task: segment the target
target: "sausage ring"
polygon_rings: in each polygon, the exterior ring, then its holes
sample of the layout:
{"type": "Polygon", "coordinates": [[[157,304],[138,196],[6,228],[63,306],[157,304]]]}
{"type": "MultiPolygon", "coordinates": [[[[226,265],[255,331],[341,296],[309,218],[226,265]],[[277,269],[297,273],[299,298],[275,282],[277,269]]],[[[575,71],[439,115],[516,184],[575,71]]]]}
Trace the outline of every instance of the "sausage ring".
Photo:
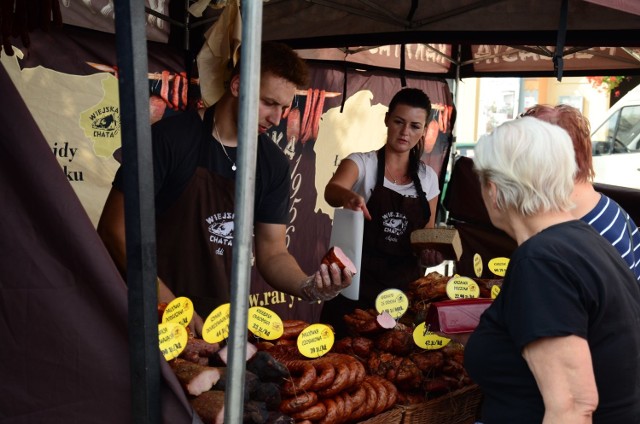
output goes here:
{"type": "Polygon", "coordinates": [[[350,372],[348,364],[343,360],[337,360],[335,359],[331,361],[335,367],[336,371],[336,375],[333,382],[329,387],[318,392],[319,396],[324,398],[331,397],[338,393],[345,388],[349,381],[350,372]]]}
{"type": "Polygon", "coordinates": [[[286,363],[288,369],[291,376],[291,378],[286,380],[281,389],[284,394],[291,396],[295,396],[298,391],[305,391],[309,389],[316,379],[316,368],[309,362],[302,360],[297,361],[290,361],[286,363]]]}
{"type": "Polygon", "coordinates": [[[297,338],[300,333],[307,327],[309,326],[309,323],[301,320],[283,320],[283,334],[280,338],[289,339],[293,339],[297,338]]]}
{"type": "Polygon", "coordinates": [[[326,414],[319,422],[319,424],[336,424],[338,416],[337,415],[337,406],[335,401],[331,399],[326,399],[323,401],[326,408],[326,414]]]}
{"type": "Polygon", "coordinates": [[[378,401],[378,396],[377,392],[375,388],[371,383],[370,379],[368,378],[363,382],[363,386],[367,389],[367,394],[365,404],[365,409],[363,417],[367,417],[373,415],[378,401]]]}
{"type": "Polygon", "coordinates": [[[389,409],[394,406],[397,401],[398,391],[395,385],[391,382],[385,379],[381,379],[381,383],[386,387],[387,394],[386,398],[387,402],[386,403],[385,410],[389,409]]]}
{"type": "Polygon", "coordinates": [[[336,422],[341,422],[343,418],[344,416],[345,418],[345,403],[343,398],[340,393],[335,396],[331,398],[335,403],[336,405],[336,422]]]}
{"type": "Polygon", "coordinates": [[[344,404],[344,420],[346,420],[350,417],[353,410],[353,406],[352,399],[348,392],[343,391],[339,396],[343,398],[344,404]]]}
{"type": "Polygon", "coordinates": [[[349,395],[351,399],[352,407],[354,412],[364,404],[366,400],[367,393],[366,388],[361,385],[355,390],[355,391],[350,394],[349,395]]]}
{"type": "Polygon", "coordinates": [[[333,364],[329,360],[323,359],[319,359],[313,362],[316,369],[317,377],[310,390],[314,391],[318,391],[326,388],[330,386],[333,382],[336,374],[336,370],[333,364]]]}
{"type": "Polygon", "coordinates": [[[292,414],[291,416],[296,422],[305,420],[316,421],[324,418],[327,412],[327,408],[323,402],[320,402],[302,411],[292,414]]]}
{"type": "Polygon", "coordinates": [[[384,411],[387,405],[386,401],[388,394],[387,389],[382,380],[386,380],[382,377],[372,376],[370,383],[374,388],[375,392],[376,391],[379,402],[375,406],[373,413],[375,415],[377,415],[384,411]]]}
{"type": "Polygon", "coordinates": [[[295,397],[282,400],[280,404],[280,411],[288,415],[305,410],[314,405],[318,402],[318,398],[316,392],[306,392],[295,397]]]}

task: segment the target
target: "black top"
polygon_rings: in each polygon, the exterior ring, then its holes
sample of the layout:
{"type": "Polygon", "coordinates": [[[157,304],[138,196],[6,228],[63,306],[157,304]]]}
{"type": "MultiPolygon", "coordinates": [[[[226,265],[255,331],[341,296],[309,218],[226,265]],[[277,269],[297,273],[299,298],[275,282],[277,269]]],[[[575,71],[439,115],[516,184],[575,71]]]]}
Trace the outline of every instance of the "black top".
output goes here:
{"type": "MultiPolygon", "coordinates": [[[[218,141],[210,133],[204,137],[208,142],[203,143],[203,133],[211,126],[205,124],[196,111],[188,111],[176,116],[166,117],[152,126],[154,181],[156,200],[156,215],[162,214],[182,193],[198,166],[203,167],[234,181],[236,172],[232,171],[231,164],[218,141]]],[[[288,210],[290,177],[289,162],[280,149],[267,135],[261,133],[257,145],[257,154],[254,222],[285,224],[289,221],[288,210]]],[[[121,191],[123,186],[122,176],[119,168],[112,185],[121,191]]],[[[226,152],[235,164],[237,148],[225,146],[226,152]]]]}
{"type": "Polygon", "coordinates": [[[465,366],[472,379],[481,386],[484,393],[482,422],[486,424],[501,423],[541,423],[544,412],[543,401],[535,380],[521,353],[527,344],[544,337],[557,337],[576,335],[587,340],[590,348],[600,403],[594,415],[593,423],[640,423],[640,415],[640,291],[633,274],[614,247],[587,224],[580,221],[571,221],[550,227],[526,241],[513,253],[500,293],[492,305],[482,316],[479,325],[466,346],[465,366]]]}

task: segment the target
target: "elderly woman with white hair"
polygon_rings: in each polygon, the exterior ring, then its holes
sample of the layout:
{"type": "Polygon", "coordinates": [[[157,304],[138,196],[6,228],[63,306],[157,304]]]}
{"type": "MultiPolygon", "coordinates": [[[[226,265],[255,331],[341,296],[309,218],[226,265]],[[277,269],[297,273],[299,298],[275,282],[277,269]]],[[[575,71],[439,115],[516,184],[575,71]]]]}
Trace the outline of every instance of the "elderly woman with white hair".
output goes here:
{"type": "Polygon", "coordinates": [[[482,196],[493,224],[511,236],[519,245],[511,256],[500,294],[482,316],[479,325],[466,344],[465,366],[471,377],[483,390],[482,422],[486,424],[503,423],[640,423],[640,290],[633,273],[612,245],[587,224],[573,218],[570,211],[573,206],[570,199],[576,167],[571,139],[563,129],[534,118],[527,117],[502,124],[491,133],[480,138],[475,149],[474,163],[481,183],[482,196]]]}

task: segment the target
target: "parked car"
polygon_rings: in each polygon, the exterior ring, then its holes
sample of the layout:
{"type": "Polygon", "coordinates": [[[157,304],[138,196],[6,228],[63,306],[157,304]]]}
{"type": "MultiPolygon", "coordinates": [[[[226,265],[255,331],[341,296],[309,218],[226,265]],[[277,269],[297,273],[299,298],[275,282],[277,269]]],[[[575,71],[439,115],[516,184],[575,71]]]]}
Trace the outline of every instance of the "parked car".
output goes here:
{"type": "Polygon", "coordinates": [[[595,182],[630,188],[640,189],[640,85],[630,91],[610,108],[603,120],[596,125],[592,122],[592,129],[595,128],[591,135],[592,143],[594,168],[596,173],[595,182]]]}

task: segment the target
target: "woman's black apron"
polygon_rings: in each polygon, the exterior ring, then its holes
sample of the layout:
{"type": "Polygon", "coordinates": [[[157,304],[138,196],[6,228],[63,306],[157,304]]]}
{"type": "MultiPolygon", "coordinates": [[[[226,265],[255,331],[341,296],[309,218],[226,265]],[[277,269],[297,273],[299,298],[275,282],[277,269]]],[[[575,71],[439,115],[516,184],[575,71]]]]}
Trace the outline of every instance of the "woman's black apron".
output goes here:
{"type": "Polygon", "coordinates": [[[407,197],[384,186],[384,166],[380,166],[385,158],[378,154],[378,167],[375,187],[367,204],[372,220],[365,220],[360,275],[360,292],[358,301],[352,301],[341,295],[323,305],[321,322],[332,324],[338,337],[349,335],[342,317],[357,308],[364,309],[375,308],[375,299],[381,291],[391,288],[406,290],[408,284],[421,276],[423,271],[411,247],[410,238],[411,231],[426,227],[430,217],[430,210],[424,210],[423,201],[418,197],[407,197]]]}

